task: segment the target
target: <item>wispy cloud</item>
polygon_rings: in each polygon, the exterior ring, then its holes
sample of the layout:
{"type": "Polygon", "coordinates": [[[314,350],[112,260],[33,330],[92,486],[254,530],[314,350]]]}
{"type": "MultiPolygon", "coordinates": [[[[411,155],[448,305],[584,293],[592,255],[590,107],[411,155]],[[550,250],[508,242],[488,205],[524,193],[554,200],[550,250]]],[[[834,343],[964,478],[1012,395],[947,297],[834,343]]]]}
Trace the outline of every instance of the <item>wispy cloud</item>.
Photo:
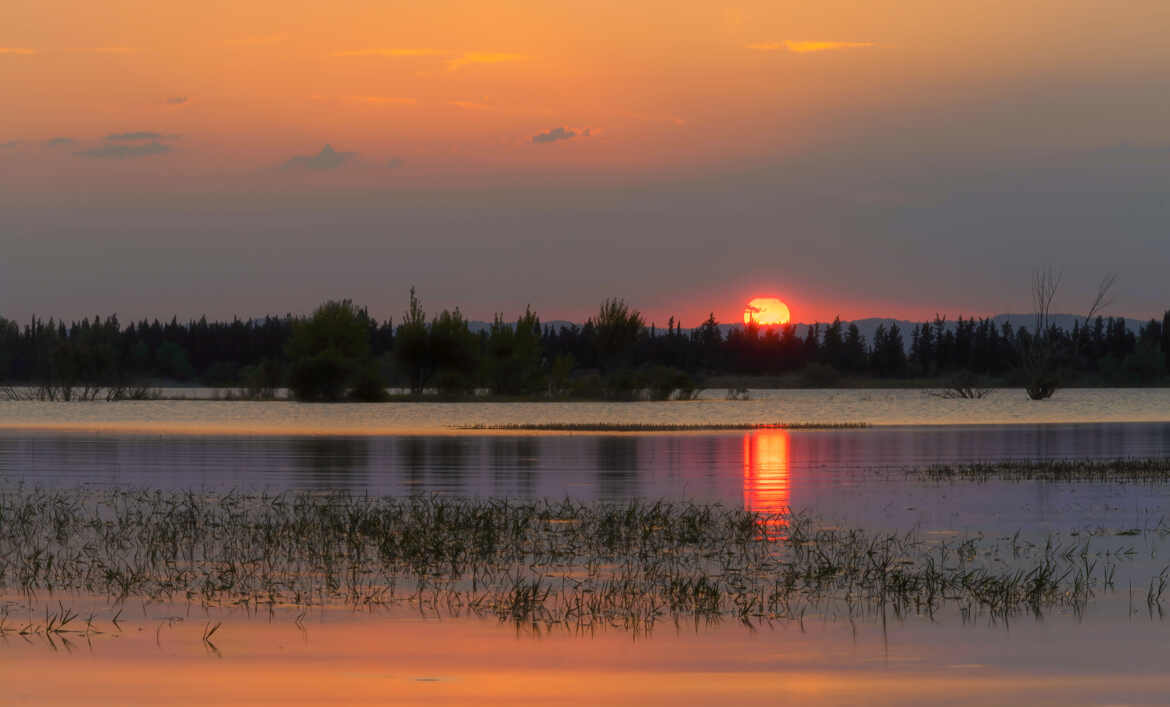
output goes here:
{"type": "Polygon", "coordinates": [[[393,157],[386,163],[386,167],[390,169],[396,169],[401,167],[405,165],[405,161],[402,159],[397,157],[393,157]]]}
{"type": "MultiPolygon", "coordinates": [[[[140,50],[130,47],[90,47],[86,48],[77,48],[58,50],[64,53],[89,53],[113,55],[125,55],[137,53],[140,50]]],[[[17,55],[32,55],[42,53],[37,50],[27,48],[7,47],[0,47],[0,55],[6,54],[17,55]]]]}
{"type": "Polygon", "coordinates": [[[21,140],[13,140],[1,143],[0,144],[0,150],[8,150],[17,148],[23,145],[25,143],[21,140]]]}
{"type": "Polygon", "coordinates": [[[156,140],[141,144],[107,144],[87,150],[77,152],[73,154],[83,157],[99,159],[130,159],[164,154],[171,151],[171,147],[156,140]]]}
{"type": "Polygon", "coordinates": [[[450,105],[466,110],[492,110],[496,107],[491,104],[464,100],[459,100],[455,101],[449,101],[450,105]]]}
{"type": "Polygon", "coordinates": [[[185,104],[190,100],[185,96],[177,96],[166,99],[166,104],[171,105],[181,105],[185,104]]]}
{"type": "Polygon", "coordinates": [[[446,57],[446,68],[453,71],[468,66],[482,64],[495,64],[525,61],[529,58],[523,54],[494,52],[455,52],[429,48],[365,48],[367,49],[347,50],[334,52],[333,57],[389,57],[393,58],[412,57],[446,57]]]}
{"type": "Polygon", "coordinates": [[[108,141],[132,141],[155,140],[161,140],[170,137],[157,132],[145,131],[117,133],[107,135],[105,139],[108,141]]]}
{"type": "Polygon", "coordinates": [[[58,147],[71,146],[77,143],[75,139],[67,137],[55,137],[45,141],[43,144],[47,147],[58,147]]]}
{"type": "Polygon", "coordinates": [[[226,44],[237,46],[266,46],[278,44],[288,40],[289,36],[283,33],[267,35],[250,36],[226,40],[226,44]]]}
{"type": "Polygon", "coordinates": [[[333,56],[342,57],[367,57],[371,56],[382,57],[408,57],[431,56],[442,56],[449,53],[438,50],[422,48],[369,48],[371,49],[351,50],[335,52],[333,56]]]}
{"type": "Polygon", "coordinates": [[[531,138],[531,142],[535,144],[544,144],[573,139],[577,137],[589,137],[593,132],[591,128],[586,128],[578,132],[578,130],[565,127],[557,127],[545,132],[539,133],[531,138]]]}
{"type": "Polygon", "coordinates": [[[321,171],[334,169],[341,166],[357,154],[352,152],[337,152],[327,143],[318,154],[313,155],[295,156],[289,159],[283,166],[287,169],[295,169],[300,168],[321,171]]]}
{"type": "Polygon", "coordinates": [[[456,70],[470,65],[489,64],[508,63],[526,61],[529,57],[520,54],[508,53],[468,52],[447,61],[448,70],[456,70]]]}
{"type": "Polygon", "coordinates": [[[810,53],[839,50],[872,47],[877,45],[871,42],[810,41],[798,41],[789,40],[781,42],[755,43],[747,45],[748,49],[767,52],[784,51],[796,53],[810,53]]]}
{"type": "Polygon", "coordinates": [[[367,96],[351,96],[350,100],[360,103],[371,105],[416,105],[418,101],[415,98],[405,97],[367,96]]]}

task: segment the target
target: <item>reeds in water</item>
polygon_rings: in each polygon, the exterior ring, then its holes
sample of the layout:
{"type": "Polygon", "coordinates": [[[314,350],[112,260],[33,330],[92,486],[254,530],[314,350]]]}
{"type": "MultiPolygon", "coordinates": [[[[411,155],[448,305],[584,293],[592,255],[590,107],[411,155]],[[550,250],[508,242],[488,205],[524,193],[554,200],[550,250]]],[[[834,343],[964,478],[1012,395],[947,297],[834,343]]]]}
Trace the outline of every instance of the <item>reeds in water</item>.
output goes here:
{"type": "Polygon", "coordinates": [[[956,480],[980,481],[995,480],[1023,481],[1027,480],[1048,481],[1148,482],[1155,483],[1170,481],[1170,458],[1120,458],[1116,459],[1078,459],[1012,460],[980,463],[945,465],[933,465],[909,471],[910,475],[939,481],[956,480]]]}
{"type": "MultiPolygon", "coordinates": [[[[208,607],[345,606],[369,608],[406,604],[424,615],[488,614],[518,624],[591,628],[608,625],[639,631],[663,619],[767,621],[800,619],[808,612],[852,617],[864,612],[927,613],[952,604],[964,612],[1006,616],[1022,611],[1038,613],[1052,607],[1082,608],[1097,590],[1111,585],[1116,557],[1101,563],[1085,544],[1012,544],[1008,563],[999,562],[1000,547],[973,538],[946,542],[912,533],[894,534],[824,527],[804,515],[769,515],[715,505],[637,501],[605,503],[454,499],[441,497],[379,498],[333,493],[288,493],[274,496],[204,495],[197,493],[14,489],[0,492],[0,587],[33,597],[41,593],[80,592],[121,602],[131,598],[194,602],[208,607]]],[[[1165,585],[1151,581],[1151,602],[1158,603],[1165,585]]],[[[67,615],[43,625],[59,628],[75,620],[67,615]]],[[[216,628],[209,624],[203,636],[208,644],[216,628]]]]}

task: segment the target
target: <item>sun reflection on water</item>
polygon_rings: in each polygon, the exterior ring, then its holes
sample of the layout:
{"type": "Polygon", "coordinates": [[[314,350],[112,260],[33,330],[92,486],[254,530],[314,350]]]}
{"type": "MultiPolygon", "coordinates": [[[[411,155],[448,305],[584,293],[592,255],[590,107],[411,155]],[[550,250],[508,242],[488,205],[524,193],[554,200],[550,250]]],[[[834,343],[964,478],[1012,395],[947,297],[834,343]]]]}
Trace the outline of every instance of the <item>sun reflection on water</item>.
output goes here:
{"type": "Polygon", "coordinates": [[[743,485],[744,505],[746,510],[771,514],[788,512],[790,504],[789,434],[786,429],[756,429],[744,435],[743,442],[743,485]]]}

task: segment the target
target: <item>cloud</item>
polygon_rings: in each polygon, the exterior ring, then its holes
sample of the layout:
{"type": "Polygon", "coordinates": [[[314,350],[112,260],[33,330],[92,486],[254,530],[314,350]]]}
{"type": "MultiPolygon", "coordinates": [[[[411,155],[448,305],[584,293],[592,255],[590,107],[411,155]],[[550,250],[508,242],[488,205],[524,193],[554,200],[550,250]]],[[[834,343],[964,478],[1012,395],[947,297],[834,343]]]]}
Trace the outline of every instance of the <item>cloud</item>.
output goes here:
{"type": "Polygon", "coordinates": [[[528,57],[520,54],[506,53],[469,52],[452,59],[447,62],[447,66],[449,70],[457,70],[466,66],[480,64],[493,64],[526,61],[528,57]]]}
{"type": "Polygon", "coordinates": [[[182,105],[187,103],[189,99],[185,95],[180,97],[171,97],[165,100],[166,104],[171,105],[182,105]]]}
{"type": "Polygon", "coordinates": [[[77,143],[76,139],[65,137],[55,137],[45,141],[44,144],[47,147],[56,147],[71,146],[77,143]]]}
{"type": "Polygon", "coordinates": [[[156,132],[144,131],[133,132],[117,133],[107,135],[105,139],[108,141],[132,141],[155,140],[162,140],[171,137],[156,132]]]}
{"type": "Polygon", "coordinates": [[[171,147],[155,140],[147,143],[130,145],[116,144],[107,144],[88,150],[74,152],[76,156],[99,159],[130,159],[164,154],[171,151],[171,147]]]}
{"type": "Polygon", "coordinates": [[[405,165],[405,161],[402,159],[397,157],[393,157],[386,163],[386,167],[390,169],[396,169],[401,167],[405,165]]]}
{"type": "Polygon", "coordinates": [[[6,150],[18,148],[25,143],[21,140],[12,140],[0,144],[0,150],[6,150]]]}
{"type": "Polygon", "coordinates": [[[237,46],[267,46],[281,43],[289,39],[288,35],[283,33],[269,35],[251,36],[226,40],[226,44],[237,46]]]}
{"type": "Polygon", "coordinates": [[[370,48],[366,49],[337,51],[332,56],[341,57],[417,57],[440,56],[449,57],[446,62],[447,69],[454,71],[467,66],[479,64],[494,64],[524,61],[528,59],[526,55],[511,53],[483,52],[466,52],[458,54],[448,51],[426,48],[370,48]]]}
{"type": "Polygon", "coordinates": [[[350,100],[371,105],[417,105],[417,99],[406,97],[365,96],[353,96],[350,100]]]}
{"type": "Polygon", "coordinates": [[[99,48],[95,48],[89,51],[100,54],[110,54],[123,55],[136,53],[138,50],[134,48],[124,47],[103,47],[99,48]]]}
{"type": "Polygon", "coordinates": [[[334,169],[342,165],[357,154],[352,152],[337,152],[327,143],[317,155],[299,156],[294,156],[285,163],[284,168],[303,168],[320,171],[334,169]]]}
{"type": "Polygon", "coordinates": [[[449,53],[433,49],[391,48],[387,49],[379,48],[372,49],[352,50],[335,52],[332,56],[343,57],[363,57],[367,56],[390,57],[440,56],[449,53]]]}
{"type": "Polygon", "coordinates": [[[577,130],[564,127],[557,127],[542,133],[537,134],[531,138],[532,143],[537,144],[545,144],[565,140],[569,140],[579,136],[582,137],[590,137],[593,131],[591,128],[586,128],[578,132],[577,130]]]}
{"type": "Polygon", "coordinates": [[[8,54],[13,55],[28,55],[37,54],[36,50],[26,48],[8,47],[0,47],[0,55],[8,54]]]}
{"type": "Polygon", "coordinates": [[[811,53],[837,50],[872,47],[877,45],[871,42],[806,41],[796,41],[789,40],[782,42],[756,43],[747,45],[748,49],[767,52],[784,51],[795,53],[811,53]]]}
{"type": "Polygon", "coordinates": [[[470,101],[450,101],[449,104],[456,107],[467,110],[493,110],[495,106],[485,103],[481,103],[470,101]]]}

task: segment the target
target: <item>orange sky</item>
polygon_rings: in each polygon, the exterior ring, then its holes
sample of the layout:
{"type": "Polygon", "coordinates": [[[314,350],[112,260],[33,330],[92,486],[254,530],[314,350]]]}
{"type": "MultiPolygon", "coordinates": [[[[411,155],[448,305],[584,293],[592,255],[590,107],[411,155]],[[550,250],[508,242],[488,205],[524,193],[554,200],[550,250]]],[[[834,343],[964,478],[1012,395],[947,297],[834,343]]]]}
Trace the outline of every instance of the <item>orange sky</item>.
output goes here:
{"type": "Polygon", "coordinates": [[[80,151],[103,146],[104,135],[133,131],[160,133],[183,172],[250,170],[315,153],[327,142],[374,170],[395,157],[414,170],[486,167],[524,170],[558,168],[599,172],[719,162],[799,149],[819,141],[840,139],[851,115],[1019,74],[1108,74],[1122,67],[1105,62],[1166,61],[1170,54],[1153,29],[1170,21],[1164,2],[1137,2],[1124,14],[1103,3],[1042,0],[1024,7],[916,0],[820,3],[757,1],[727,5],[656,0],[550,3],[529,1],[393,3],[356,0],[297,3],[269,0],[238,2],[111,0],[96,6],[88,0],[16,0],[0,30],[0,85],[10,97],[0,127],[2,141],[72,138],[80,151]],[[577,134],[571,139],[533,144],[533,137],[560,127],[577,134]],[[745,132],[758,139],[741,145],[745,132]]]}
{"type": "MultiPolygon", "coordinates": [[[[996,277],[1023,278],[1066,224],[1041,224],[1019,271],[1000,275],[988,262],[976,284],[988,297],[953,292],[959,272],[941,274],[932,304],[916,304],[902,271],[963,257],[959,245],[927,264],[893,256],[928,248],[923,240],[942,236],[960,244],[979,228],[968,213],[927,213],[954,198],[1004,184],[994,168],[1050,180],[1088,174],[1111,185],[1099,152],[1123,145],[1165,145],[1164,67],[1170,65],[1170,45],[1159,34],[1170,22],[1170,2],[1146,0],[1118,4],[1087,0],[984,4],[943,0],[679,2],[662,0],[433,2],[224,0],[8,0],[0,30],[0,189],[21,205],[42,204],[21,223],[58,250],[128,232],[126,221],[98,219],[59,201],[69,195],[131,203],[141,195],[203,199],[195,210],[220,216],[230,195],[313,193],[383,202],[380,192],[418,190],[439,203],[457,189],[495,203],[560,189],[554,206],[566,220],[582,209],[613,212],[614,195],[655,188],[667,204],[693,204],[699,192],[724,219],[712,237],[744,242],[754,264],[702,273],[712,263],[698,235],[688,236],[687,287],[632,288],[629,295],[656,319],[678,314],[691,321],[714,307],[722,320],[737,320],[745,298],[766,292],[789,300],[795,321],[872,315],[929,316],[940,306],[977,314],[1018,308],[996,277]],[[845,268],[825,267],[845,256],[876,270],[872,282],[845,268]],[[884,222],[892,212],[929,223],[884,222]],[[87,236],[67,235],[80,222],[93,231],[87,236]],[[843,221],[841,202],[858,217],[843,221]]],[[[521,308],[533,294],[506,293],[480,313],[456,280],[430,288],[440,306],[462,304],[478,317],[521,308]]],[[[577,317],[622,288],[595,286],[537,308],[553,317],[577,317]]],[[[1151,272],[1128,276],[1139,287],[1130,312],[1158,309],[1151,272]]],[[[1141,240],[1118,252],[1113,270],[1141,269],[1153,260],[1141,240]]],[[[653,226],[663,244],[696,218],[680,211],[653,226]]],[[[226,241],[267,247],[246,224],[225,221],[226,241]]],[[[1097,264],[1087,247],[1064,264],[1092,282],[1097,264]]],[[[502,250],[548,237],[546,228],[531,226],[502,250]]],[[[1101,227],[1134,207],[1101,205],[1101,227]]],[[[1028,177],[1030,189],[1077,191],[1081,185],[1040,183],[1028,177]]],[[[285,295],[283,308],[308,309],[319,294],[306,292],[304,303],[285,295]]],[[[238,311],[264,310],[267,301],[256,290],[238,311]]],[[[395,279],[442,268],[420,260],[395,279]]],[[[622,202],[623,216],[651,209],[622,202]]],[[[970,204],[975,215],[1009,210],[970,204]]],[[[530,263],[544,269],[572,255],[530,263]]],[[[139,243],[119,243],[120,250],[143,253],[139,243]]],[[[352,277],[320,290],[330,297],[352,277]]],[[[23,288],[10,296],[41,297],[23,288]]]]}

